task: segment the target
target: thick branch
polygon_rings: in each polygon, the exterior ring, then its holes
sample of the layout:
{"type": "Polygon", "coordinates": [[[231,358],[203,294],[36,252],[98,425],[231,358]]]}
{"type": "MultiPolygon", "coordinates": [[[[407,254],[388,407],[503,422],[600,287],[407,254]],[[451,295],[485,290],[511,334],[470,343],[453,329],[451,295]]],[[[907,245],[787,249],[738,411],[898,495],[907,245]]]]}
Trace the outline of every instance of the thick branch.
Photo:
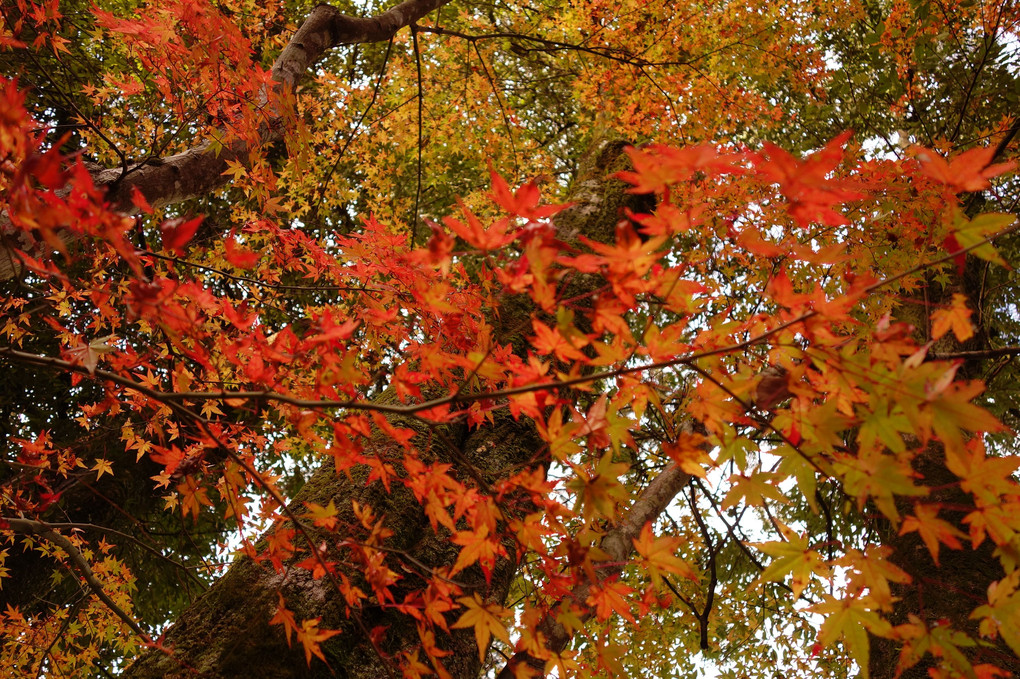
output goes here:
{"type": "Polygon", "coordinates": [[[105,591],[102,584],[95,575],[85,558],[73,543],[68,539],[54,530],[50,525],[40,521],[2,517],[0,521],[0,525],[5,525],[15,532],[38,536],[60,548],[66,553],[71,562],[79,572],[93,593],[119,618],[136,634],[146,643],[151,643],[151,639],[131,616],[126,613],[105,591]]]}
{"type": "MultiPolygon", "coordinates": [[[[607,554],[609,566],[600,570],[601,578],[605,579],[621,573],[634,548],[634,542],[644,525],[660,515],[691,478],[675,464],[671,464],[648,485],[620,523],[610,530],[602,540],[601,549],[607,554]]],[[[594,583],[587,581],[577,585],[568,596],[555,604],[536,627],[536,639],[542,641],[546,650],[553,654],[561,653],[573,636],[556,618],[564,604],[581,610],[577,617],[583,622],[591,618],[594,613],[587,601],[594,583]]],[[[545,660],[526,650],[519,650],[506,664],[496,679],[512,679],[517,676],[517,668],[522,664],[526,664],[539,673],[544,673],[545,660]]]]}
{"type": "MultiPolygon", "coordinates": [[[[264,92],[262,104],[268,114],[260,143],[276,141],[282,134],[281,122],[283,114],[278,105],[280,96],[293,92],[302,76],[323,57],[328,50],[336,46],[386,41],[400,29],[413,23],[451,0],[408,0],[377,16],[364,18],[344,15],[330,5],[320,4],[311,12],[279,55],[272,69],[276,93],[264,92]]],[[[103,170],[95,176],[97,184],[117,183],[109,198],[119,209],[129,209],[132,187],[138,187],[153,206],[166,205],[202,195],[226,182],[227,160],[245,160],[252,143],[238,141],[223,149],[213,149],[208,142],[182,153],[162,159],[160,164],[132,168],[129,175],[118,181],[124,173],[121,168],[103,170]]]]}
{"type": "MultiPolygon", "coordinates": [[[[108,187],[107,200],[118,210],[128,213],[135,211],[131,201],[133,190],[137,188],[151,205],[157,208],[204,195],[228,182],[228,162],[247,162],[249,153],[255,147],[281,139],[283,113],[278,103],[294,90],[300,78],[332,48],[337,46],[386,41],[402,28],[410,25],[451,0],[407,0],[375,17],[350,17],[329,5],[321,4],[313,9],[276,60],[272,70],[275,92],[264,92],[259,103],[267,118],[257,140],[234,140],[221,147],[207,141],[183,152],[151,162],[144,162],[129,166],[97,170],[92,173],[94,184],[108,187]]],[[[0,280],[7,280],[21,272],[21,264],[11,248],[23,244],[9,243],[11,232],[9,220],[5,217],[0,222],[0,280]]],[[[75,238],[69,231],[60,235],[69,243],[75,238]]]]}

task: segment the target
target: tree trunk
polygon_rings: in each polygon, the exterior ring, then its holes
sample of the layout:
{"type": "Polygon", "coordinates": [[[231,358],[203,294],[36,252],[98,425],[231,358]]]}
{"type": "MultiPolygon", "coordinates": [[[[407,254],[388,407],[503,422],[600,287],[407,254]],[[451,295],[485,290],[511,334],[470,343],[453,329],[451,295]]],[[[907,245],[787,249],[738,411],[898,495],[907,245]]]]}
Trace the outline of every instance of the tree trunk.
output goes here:
{"type": "MultiPolygon", "coordinates": [[[[127,669],[125,678],[202,676],[207,677],[321,677],[378,678],[393,673],[392,656],[413,651],[422,644],[414,619],[387,606],[365,607],[349,615],[343,596],[326,578],[314,580],[306,569],[288,567],[307,554],[293,558],[281,572],[244,556],[215,585],[182,614],[163,642],[170,652],[151,648],[127,669]],[[298,642],[289,647],[282,626],[270,624],[280,593],[297,619],[320,618],[320,628],[342,631],[320,645],[327,663],[313,658],[310,669],[298,642]]],[[[453,566],[459,550],[443,534],[435,534],[414,495],[396,481],[387,492],[379,481],[366,485],[367,472],[339,475],[326,463],[291,502],[300,514],[306,501],[337,506],[340,525],[358,526],[351,502],[372,508],[394,534],[386,541],[388,565],[403,578],[391,589],[398,604],[427,585],[424,570],[453,566]],[[400,555],[414,556],[399,565],[400,555]]],[[[498,410],[493,423],[469,432],[463,425],[444,426],[442,436],[436,436],[425,423],[407,418],[395,423],[418,431],[415,443],[423,459],[452,463],[463,481],[470,484],[469,464],[482,479],[497,479],[518,468],[543,464],[543,443],[530,419],[514,420],[506,410],[498,410]],[[446,449],[452,443],[459,450],[446,449]]],[[[570,197],[574,206],[556,216],[557,232],[567,241],[580,235],[605,242],[611,241],[624,207],[635,209],[644,198],[626,193],[623,183],[608,176],[626,166],[623,141],[598,141],[584,161],[570,197]]],[[[514,558],[499,560],[488,583],[477,566],[457,574],[456,579],[466,595],[477,592],[485,601],[503,604],[517,570],[514,558]]],[[[481,665],[472,629],[456,631],[437,640],[440,647],[452,653],[442,663],[453,678],[477,678],[481,665]]],[[[500,310],[501,342],[510,342],[534,310],[531,304],[510,297],[500,310]]],[[[385,460],[402,457],[398,444],[377,431],[367,452],[385,460]]],[[[596,289],[598,279],[577,282],[570,296],[596,289]]],[[[354,569],[341,569],[367,592],[354,569]]]]}
{"type": "MultiPolygon", "coordinates": [[[[918,620],[931,629],[964,631],[971,639],[980,638],[977,620],[969,619],[973,610],[988,600],[988,586],[1006,576],[990,538],[973,550],[964,538],[964,549],[954,550],[942,544],[937,565],[917,530],[900,535],[897,528],[884,523],[883,543],[893,549],[889,560],[910,575],[910,583],[892,583],[891,592],[897,599],[889,619],[894,626],[918,620]]],[[[930,489],[929,495],[918,500],[940,506],[939,518],[950,523],[965,536],[970,527],[962,521],[976,507],[974,497],[960,487],[960,479],[947,468],[944,445],[932,441],[913,461],[913,468],[918,476],[917,484],[930,489]]],[[[964,293],[977,311],[972,318],[983,318],[980,279],[985,262],[969,257],[964,271],[948,287],[931,280],[916,298],[903,306],[900,319],[913,325],[921,343],[929,339],[927,331],[931,312],[949,303],[954,293],[964,293]]],[[[930,670],[940,665],[939,658],[950,654],[929,652],[900,674],[899,669],[904,645],[901,640],[872,636],[869,668],[872,679],[928,679],[930,670]]],[[[990,663],[1020,678],[1020,659],[1000,638],[995,644],[959,648],[972,665],[990,663]]],[[[933,355],[951,355],[958,352],[987,349],[983,328],[977,327],[974,338],[965,343],[959,343],[951,332],[930,348],[933,355]]],[[[968,380],[980,377],[981,361],[971,360],[960,366],[957,375],[968,380]]],[[[896,502],[902,516],[914,513],[914,498],[902,498],[896,502]]]]}

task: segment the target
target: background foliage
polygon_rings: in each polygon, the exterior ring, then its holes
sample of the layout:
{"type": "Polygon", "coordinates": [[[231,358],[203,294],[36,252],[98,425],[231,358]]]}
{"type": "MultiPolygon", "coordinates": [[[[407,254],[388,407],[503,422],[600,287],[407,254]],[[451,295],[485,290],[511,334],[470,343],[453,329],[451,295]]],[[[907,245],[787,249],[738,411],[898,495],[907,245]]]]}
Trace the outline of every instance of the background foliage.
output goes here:
{"type": "MultiPolygon", "coordinates": [[[[142,651],[184,658],[159,636],[232,562],[261,575],[270,630],[312,668],[374,662],[396,676],[462,676],[450,640],[462,634],[477,647],[482,672],[523,672],[522,657],[562,676],[775,676],[1011,676],[1020,650],[1015,424],[1017,419],[1016,201],[1017,5],[1011,2],[662,2],[658,0],[446,3],[386,39],[332,46],[292,88],[279,84],[280,56],[314,6],[297,2],[100,2],[13,0],[2,5],[0,143],[4,253],[18,266],[0,285],[0,499],[3,672],[16,676],[108,676],[142,651]],[[137,178],[199,149],[221,157],[225,171],[196,195],[131,189],[137,178]],[[643,502],[669,472],[681,479],[668,508],[631,527],[643,502]],[[321,611],[282,594],[297,586],[321,593],[321,611]],[[552,620],[566,630],[565,648],[548,650],[552,620]],[[322,490],[322,464],[331,482],[346,483],[354,497],[322,490]]],[[[389,5],[334,5],[350,16],[377,16],[389,5]]]]}

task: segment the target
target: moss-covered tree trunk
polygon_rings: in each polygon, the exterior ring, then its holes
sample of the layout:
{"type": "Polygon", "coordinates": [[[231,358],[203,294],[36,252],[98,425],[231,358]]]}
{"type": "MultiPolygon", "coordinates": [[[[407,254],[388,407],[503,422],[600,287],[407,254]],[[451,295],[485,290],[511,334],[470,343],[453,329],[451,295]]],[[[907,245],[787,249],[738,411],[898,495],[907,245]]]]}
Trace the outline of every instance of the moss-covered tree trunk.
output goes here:
{"type": "MultiPolygon", "coordinates": [[[[389,607],[366,606],[350,617],[342,595],[327,578],[313,579],[305,568],[286,568],[279,572],[269,564],[241,557],[214,586],[183,613],[166,635],[164,645],[170,652],[152,648],[130,666],[123,676],[132,679],[151,677],[319,677],[378,678],[390,675],[394,667],[388,659],[421,644],[414,619],[389,607]],[[281,594],[297,619],[320,618],[320,628],[342,631],[320,645],[327,663],[313,658],[309,668],[299,642],[289,648],[281,625],[269,625],[281,594]],[[382,630],[370,643],[371,630],[382,630]]],[[[303,514],[303,503],[336,504],[340,525],[358,525],[351,502],[370,507],[393,533],[386,541],[388,563],[403,566],[402,578],[391,589],[396,600],[425,586],[426,569],[449,567],[455,562],[459,548],[434,531],[412,493],[396,482],[388,492],[378,480],[366,485],[367,473],[354,474],[350,480],[326,463],[291,502],[303,514]]],[[[440,433],[411,418],[395,423],[418,431],[415,443],[423,459],[452,463],[466,484],[473,478],[496,479],[524,465],[542,464],[544,444],[529,419],[514,420],[505,410],[496,412],[494,423],[470,431],[462,425],[445,425],[440,433]]],[[[580,235],[605,242],[611,241],[624,207],[636,209],[641,198],[625,193],[623,184],[610,176],[626,164],[623,141],[602,139],[585,158],[569,198],[576,205],[558,215],[556,223],[560,237],[573,242],[580,235]]],[[[472,629],[465,629],[438,639],[438,646],[452,653],[442,661],[446,670],[456,679],[478,677],[481,664],[472,629]]],[[[457,580],[467,593],[478,593],[487,601],[504,602],[518,567],[512,558],[499,561],[488,583],[477,567],[457,574],[457,580]]],[[[531,304],[512,297],[499,309],[500,342],[517,344],[514,337],[533,311],[531,304]]],[[[387,460],[399,456],[398,444],[377,432],[366,452],[387,460]]],[[[600,281],[593,279],[573,284],[593,291],[600,281]]],[[[356,578],[355,569],[345,570],[349,577],[356,578]]],[[[583,290],[571,289],[574,299],[583,290]]]]}

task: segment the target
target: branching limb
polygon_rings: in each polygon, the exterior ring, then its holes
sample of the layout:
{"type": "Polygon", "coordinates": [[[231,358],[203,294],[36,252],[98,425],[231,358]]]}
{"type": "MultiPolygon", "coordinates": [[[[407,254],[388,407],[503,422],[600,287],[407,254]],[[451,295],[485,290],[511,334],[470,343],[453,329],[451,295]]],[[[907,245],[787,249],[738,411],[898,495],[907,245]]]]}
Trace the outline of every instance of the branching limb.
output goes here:
{"type": "Polygon", "coordinates": [[[105,591],[102,584],[95,575],[85,558],[74,544],[67,538],[54,530],[52,526],[42,521],[5,517],[0,519],[0,525],[5,525],[15,532],[38,536],[60,548],[65,552],[73,565],[77,569],[92,591],[113,613],[147,644],[153,643],[151,638],[130,615],[125,612],[105,591]]]}
{"type": "MultiPolygon", "coordinates": [[[[235,139],[221,145],[207,141],[183,152],[162,158],[158,165],[144,162],[96,171],[91,174],[95,185],[107,186],[107,199],[114,208],[127,214],[136,212],[131,198],[136,188],[153,207],[157,208],[203,195],[227,183],[228,161],[246,162],[252,148],[276,141],[282,137],[284,109],[282,105],[292,94],[300,78],[331,49],[338,46],[388,41],[398,30],[414,23],[451,0],[406,0],[389,10],[373,17],[350,17],[329,5],[321,4],[314,8],[279,55],[271,70],[274,84],[263,90],[258,103],[265,116],[259,139],[235,139]]],[[[7,280],[19,274],[23,264],[9,246],[6,237],[0,244],[0,280],[7,280]]],[[[0,218],[0,236],[9,230],[10,222],[6,215],[0,218]]],[[[74,240],[74,234],[66,230],[60,236],[67,242],[74,240]]]]}
{"type": "MultiPolygon", "coordinates": [[[[610,530],[601,542],[601,548],[608,556],[609,567],[600,569],[603,579],[619,574],[634,548],[634,541],[646,523],[653,520],[661,514],[672,499],[678,494],[691,478],[675,464],[671,464],[647,486],[619,524],[610,530]]],[[[555,618],[562,605],[572,606],[581,610],[578,616],[583,623],[594,615],[591,607],[587,602],[594,583],[587,581],[578,584],[567,597],[555,604],[536,627],[536,638],[542,639],[548,652],[558,655],[571,640],[572,634],[555,618]]],[[[496,679],[511,679],[516,676],[516,668],[524,664],[539,672],[544,670],[545,660],[525,650],[519,650],[510,659],[499,674],[496,679]]]]}

